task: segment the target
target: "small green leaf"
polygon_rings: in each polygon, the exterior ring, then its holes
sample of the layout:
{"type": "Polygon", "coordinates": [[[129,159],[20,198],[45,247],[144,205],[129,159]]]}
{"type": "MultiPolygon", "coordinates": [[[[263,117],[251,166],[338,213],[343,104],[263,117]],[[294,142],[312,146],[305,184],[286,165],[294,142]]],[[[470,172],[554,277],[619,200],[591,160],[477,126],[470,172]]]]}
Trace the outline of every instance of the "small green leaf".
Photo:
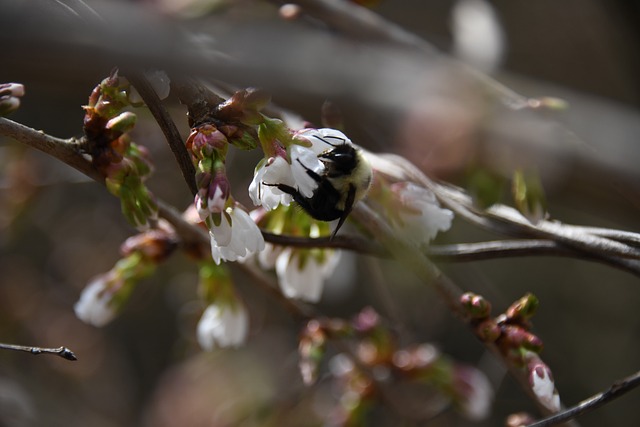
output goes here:
{"type": "Polygon", "coordinates": [[[534,172],[525,172],[520,169],[515,171],[512,180],[512,194],[516,208],[532,223],[536,223],[545,218],[547,213],[546,200],[543,187],[538,174],[534,172]]]}

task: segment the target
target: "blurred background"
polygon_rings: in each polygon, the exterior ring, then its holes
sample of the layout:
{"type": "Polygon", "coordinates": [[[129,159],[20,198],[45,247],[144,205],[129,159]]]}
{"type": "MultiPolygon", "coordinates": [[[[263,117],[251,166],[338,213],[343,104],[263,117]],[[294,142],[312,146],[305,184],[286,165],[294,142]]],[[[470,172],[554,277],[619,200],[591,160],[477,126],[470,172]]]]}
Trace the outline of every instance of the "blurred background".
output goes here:
{"type": "MultiPolygon", "coordinates": [[[[569,1],[455,1],[383,0],[370,5],[370,10],[430,43],[414,49],[381,43],[377,36],[326,23],[317,16],[283,20],[275,2],[166,0],[140,2],[39,1],[22,4],[0,1],[0,82],[21,82],[27,87],[21,108],[9,118],[59,137],[81,136],[84,105],[92,89],[116,66],[156,67],[184,75],[195,74],[222,89],[259,85],[272,93],[274,104],[318,124],[322,102],[329,98],[341,108],[349,137],[372,151],[402,153],[431,176],[471,188],[480,172],[491,177],[501,201],[510,204],[509,179],[517,167],[537,173],[545,189],[550,217],[569,223],[607,227],[639,232],[640,185],[638,136],[640,132],[640,10],[635,2],[595,0],[569,1]],[[553,97],[563,108],[530,108],[518,94],[533,98],[553,97]],[[95,9],[106,22],[98,22],[86,5],[95,9]]],[[[333,392],[326,382],[310,389],[303,385],[297,369],[297,338],[300,325],[238,269],[233,276],[251,312],[251,334],[246,348],[204,354],[195,341],[195,326],[202,309],[196,297],[196,267],[178,253],[138,287],[123,315],[100,330],[76,320],[72,308],[86,282],[118,261],[120,243],[135,232],[120,214],[119,203],[105,189],[55,160],[8,139],[0,137],[0,343],[70,347],[80,359],[72,363],[59,358],[0,351],[0,426],[144,426],[321,425],[333,392]]],[[[639,369],[638,277],[601,265],[567,258],[534,257],[440,265],[463,288],[486,296],[497,314],[526,292],[534,292],[542,302],[533,329],[545,342],[544,359],[551,368],[564,403],[570,405],[608,387],[613,381],[639,369]]],[[[455,359],[480,367],[497,387],[491,418],[474,424],[451,410],[426,423],[433,426],[502,425],[508,413],[535,410],[526,396],[458,320],[454,319],[436,294],[392,262],[345,254],[318,307],[325,315],[349,318],[369,304],[386,316],[398,311],[410,342],[431,342],[455,359]],[[371,291],[374,280],[386,286],[396,309],[389,309],[387,298],[371,291]]],[[[133,140],[149,148],[157,170],[148,185],[158,197],[182,209],[193,201],[162,135],[149,113],[140,108],[133,140]]],[[[640,424],[640,393],[636,391],[578,420],[585,426],[640,424]]],[[[237,153],[229,166],[235,196],[249,205],[246,189],[259,154],[237,153]]],[[[440,237],[438,243],[472,242],[499,238],[456,219],[451,230],[440,237]]],[[[166,102],[184,137],[188,132],[184,109],[173,95],[166,102]]],[[[392,414],[380,411],[370,425],[398,425],[392,414]]]]}

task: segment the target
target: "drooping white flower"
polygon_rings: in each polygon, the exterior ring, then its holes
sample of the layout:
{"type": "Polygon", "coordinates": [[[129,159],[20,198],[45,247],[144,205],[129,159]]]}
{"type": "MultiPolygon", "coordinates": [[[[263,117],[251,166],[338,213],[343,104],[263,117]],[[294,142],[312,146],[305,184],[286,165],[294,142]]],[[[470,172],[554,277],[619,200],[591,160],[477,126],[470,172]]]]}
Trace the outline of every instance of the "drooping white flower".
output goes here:
{"type": "Polygon", "coordinates": [[[560,398],[555,386],[551,371],[547,365],[538,358],[534,358],[528,363],[529,377],[529,381],[533,391],[543,405],[551,411],[556,412],[560,410],[560,398]]]}
{"type": "Polygon", "coordinates": [[[100,327],[105,325],[115,318],[117,312],[116,307],[112,304],[114,293],[110,286],[110,275],[107,273],[93,279],[83,290],[79,299],[74,306],[74,310],[77,317],[84,322],[93,326],[100,327]]]}
{"type": "Polygon", "coordinates": [[[459,365],[455,367],[456,387],[460,395],[459,404],[461,409],[465,416],[472,420],[478,421],[484,419],[489,415],[494,394],[493,387],[483,372],[475,368],[463,365],[459,365]]]}
{"type": "Polygon", "coordinates": [[[339,260],[340,251],[324,251],[324,257],[320,260],[315,256],[307,251],[298,250],[291,248],[285,248],[278,256],[275,263],[275,267],[279,284],[285,296],[314,303],[319,301],[322,293],[324,283],[327,278],[331,276],[339,260]]]}
{"type": "Polygon", "coordinates": [[[267,184],[284,184],[294,187],[296,183],[293,177],[291,166],[284,158],[277,156],[267,161],[255,171],[254,177],[249,187],[249,195],[255,206],[260,206],[269,211],[274,209],[281,204],[287,206],[291,203],[292,199],[290,195],[283,192],[273,185],[267,184]]]}
{"type": "Polygon", "coordinates": [[[284,250],[284,246],[274,245],[269,243],[265,243],[265,249],[259,253],[257,258],[260,266],[266,270],[274,269],[278,258],[284,250]]]}
{"type": "Polygon", "coordinates": [[[212,258],[218,265],[222,260],[231,261],[236,261],[252,254],[263,250],[265,245],[263,237],[257,225],[245,211],[239,208],[227,208],[225,214],[221,215],[221,220],[219,225],[212,225],[210,232],[212,258]]]}
{"type": "Polygon", "coordinates": [[[228,305],[220,306],[216,304],[212,304],[207,307],[200,320],[197,326],[197,338],[201,347],[206,350],[211,351],[217,348],[237,347],[243,344],[246,340],[248,334],[249,320],[247,311],[242,303],[238,302],[232,306],[228,305]]]}
{"type": "Polygon", "coordinates": [[[397,211],[401,223],[397,225],[398,230],[403,238],[416,244],[428,244],[440,232],[447,231],[450,227],[454,216],[452,211],[441,207],[434,194],[430,190],[411,183],[402,183],[393,186],[401,206],[397,211]]]}
{"type": "Polygon", "coordinates": [[[487,72],[493,71],[499,64],[505,49],[505,36],[497,15],[490,2],[483,0],[458,0],[454,5],[452,12],[452,25],[454,44],[454,52],[462,59],[475,67],[487,72]]]}

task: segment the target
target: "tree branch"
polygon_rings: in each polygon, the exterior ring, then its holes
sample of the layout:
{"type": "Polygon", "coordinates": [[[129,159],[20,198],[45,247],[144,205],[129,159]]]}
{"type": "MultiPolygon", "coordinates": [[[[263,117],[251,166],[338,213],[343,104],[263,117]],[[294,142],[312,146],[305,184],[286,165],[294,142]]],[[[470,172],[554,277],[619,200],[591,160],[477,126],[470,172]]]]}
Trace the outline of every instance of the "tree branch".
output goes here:
{"type": "Polygon", "coordinates": [[[184,142],[176,126],[168,112],[164,107],[162,102],[149,82],[143,74],[135,71],[128,71],[126,76],[136,89],[154,117],[164,134],[168,144],[175,157],[184,179],[194,197],[197,192],[197,186],[195,180],[195,170],[190,157],[185,147],[184,142]]]}

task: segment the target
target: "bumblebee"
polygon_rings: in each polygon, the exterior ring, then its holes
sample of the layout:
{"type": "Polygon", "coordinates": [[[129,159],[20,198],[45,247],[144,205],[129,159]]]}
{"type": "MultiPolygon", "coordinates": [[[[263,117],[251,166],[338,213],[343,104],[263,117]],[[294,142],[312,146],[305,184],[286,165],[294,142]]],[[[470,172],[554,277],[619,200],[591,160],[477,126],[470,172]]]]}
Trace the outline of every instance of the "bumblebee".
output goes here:
{"type": "Polygon", "coordinates": [[[366,195],[371,184],[373,175],[372,168],[360,149],[351,143],[348,139],[335,135],[312,136],[320,142],[330,147],[317,156],[324,167],[320,172],[316,172],[300,161],[300,159],[296,159],[317,185],[311,197],[306,197],[299,192],[297,188],[284,184],[271,184],[283,192],[288,194],[314,219],[325,221],[339,220],[336,228],[332,234],[332,239],[342,226],[354,205],[366,195]]]}

